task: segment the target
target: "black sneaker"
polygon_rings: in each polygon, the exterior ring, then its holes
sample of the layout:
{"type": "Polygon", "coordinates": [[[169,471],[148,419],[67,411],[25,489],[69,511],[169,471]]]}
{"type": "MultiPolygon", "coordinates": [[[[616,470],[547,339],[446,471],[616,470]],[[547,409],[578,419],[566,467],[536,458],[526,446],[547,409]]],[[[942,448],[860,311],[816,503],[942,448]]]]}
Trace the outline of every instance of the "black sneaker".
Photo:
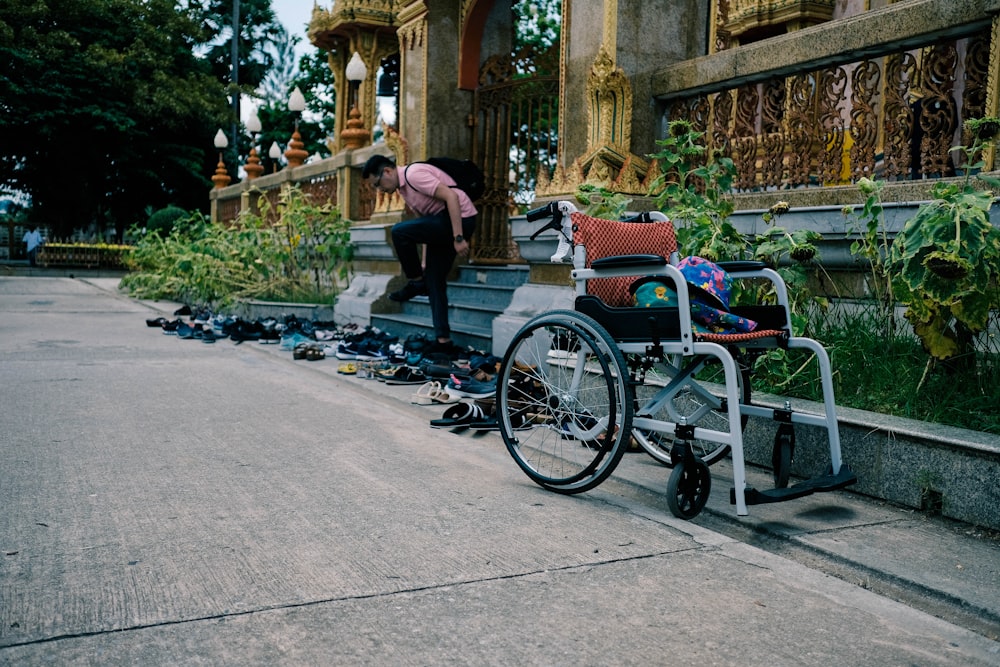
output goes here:
{"type": "Polygon", "coordinates": [[[389,294],[389,299],[398,302],[404,302],[421,295],[427,295],[427,288],[423,279],[418,280],[411,280],[401,289],[389,294]]]}

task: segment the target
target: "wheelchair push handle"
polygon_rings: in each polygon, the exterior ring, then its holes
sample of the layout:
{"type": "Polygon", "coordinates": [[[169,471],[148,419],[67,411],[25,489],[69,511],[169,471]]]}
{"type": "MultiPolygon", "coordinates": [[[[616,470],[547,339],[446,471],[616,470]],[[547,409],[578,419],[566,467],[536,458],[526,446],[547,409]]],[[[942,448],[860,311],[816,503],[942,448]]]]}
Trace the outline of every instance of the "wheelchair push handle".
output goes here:
{"type": "Polygon", "coordinates": [[[550,258],[550,262],[561,263],[566,258],[572,258],[572,228],[569,214],[576,210],[574,206],[568,202],[554,201],[546,205],[527,212],[526,219],[530,222],[540,220],[546,217],[550,218],[549,222],[537,230],[529,238],[534,241],[540,234],[547,230],[554,230],[558,232],[558,246],[555,254],[550,258]]]}
{"type": "Polygon", "coordinates": [[[546,217],[550,217],[558,213],[557,202],[551,202],[543,206],[526,212],[526,217],[527,221],[532,222],[539,220],[546,217]]]}

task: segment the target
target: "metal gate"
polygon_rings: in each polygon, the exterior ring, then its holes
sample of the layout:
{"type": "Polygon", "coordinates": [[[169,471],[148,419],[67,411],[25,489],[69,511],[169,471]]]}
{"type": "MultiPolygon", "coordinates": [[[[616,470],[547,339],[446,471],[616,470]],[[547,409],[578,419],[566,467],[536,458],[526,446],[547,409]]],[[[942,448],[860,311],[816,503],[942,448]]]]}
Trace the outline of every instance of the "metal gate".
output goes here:
{"type": "Polygon", "coordinates": [[[479,206],[479,219],[472,250],[472,262],[502,264],[518,261],[518,251],[510,233],[509,216],[532,202],[539,169],[546,169],[550,175],[556,164],[558,131],[558,43],[541,53],[526,48],[513,55],[497,55],[489,57],[480,70],[479,85],[474,97],[473,159],[483,168],[487,188],[479,206]]]}

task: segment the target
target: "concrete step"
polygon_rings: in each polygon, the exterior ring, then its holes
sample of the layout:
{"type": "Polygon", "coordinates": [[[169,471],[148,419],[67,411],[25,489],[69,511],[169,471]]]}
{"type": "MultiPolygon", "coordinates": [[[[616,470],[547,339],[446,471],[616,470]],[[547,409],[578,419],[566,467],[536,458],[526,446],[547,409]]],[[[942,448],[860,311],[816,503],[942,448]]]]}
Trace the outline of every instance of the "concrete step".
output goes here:
{"type": "MultiPolygon", "coordinates": [[[[515,290],[528,280],[528,267],[523,265],[494,266],[464,265],[460,267],[458,277],[448,285],[449,303],[449,321],[455,343],[486,351],[492,350],[493,320],[509,306],[515,290]]],[[[403,338],[412,334],[434,335],[428,297],[417,297],[401,305],[399,313],[371,314],[371,321],[373,325],[386,330],[403,338]]]]}
{"type": "MultiPolygon", "coordinates": [[[[371,321],[372,325],[398,336],[402,340],[411,335],[423,335],[429,338],[434,338],[434,331],[429,318],[423,318],[405,314],[387,314],[371,314],[371,321]]],[[[453,343],[464,347],[468,346],[488,353],[491,349],[492,341],[492,328],[480,328],[450,321],[453,343]]]]}
{"type": "Polygon", "coordinates": [[[529,270],[525,263],[524,265],[460,265],[457,279],[450,284],[475,284],[499,287],[503,286],[515,288],[527,282],[529,270]]]}

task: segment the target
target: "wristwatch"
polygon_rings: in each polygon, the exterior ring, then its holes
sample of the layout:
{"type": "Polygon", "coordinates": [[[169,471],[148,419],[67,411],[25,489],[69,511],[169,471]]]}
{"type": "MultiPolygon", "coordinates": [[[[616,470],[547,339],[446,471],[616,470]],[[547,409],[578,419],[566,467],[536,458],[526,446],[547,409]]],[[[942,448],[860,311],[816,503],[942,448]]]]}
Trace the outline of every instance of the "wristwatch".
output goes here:
{"type": "Polygon", "coordinates": [[[464,236],[460,234],[454,237],[454,242],[456,243],[460,243],[465,241],[464,236]]]}

